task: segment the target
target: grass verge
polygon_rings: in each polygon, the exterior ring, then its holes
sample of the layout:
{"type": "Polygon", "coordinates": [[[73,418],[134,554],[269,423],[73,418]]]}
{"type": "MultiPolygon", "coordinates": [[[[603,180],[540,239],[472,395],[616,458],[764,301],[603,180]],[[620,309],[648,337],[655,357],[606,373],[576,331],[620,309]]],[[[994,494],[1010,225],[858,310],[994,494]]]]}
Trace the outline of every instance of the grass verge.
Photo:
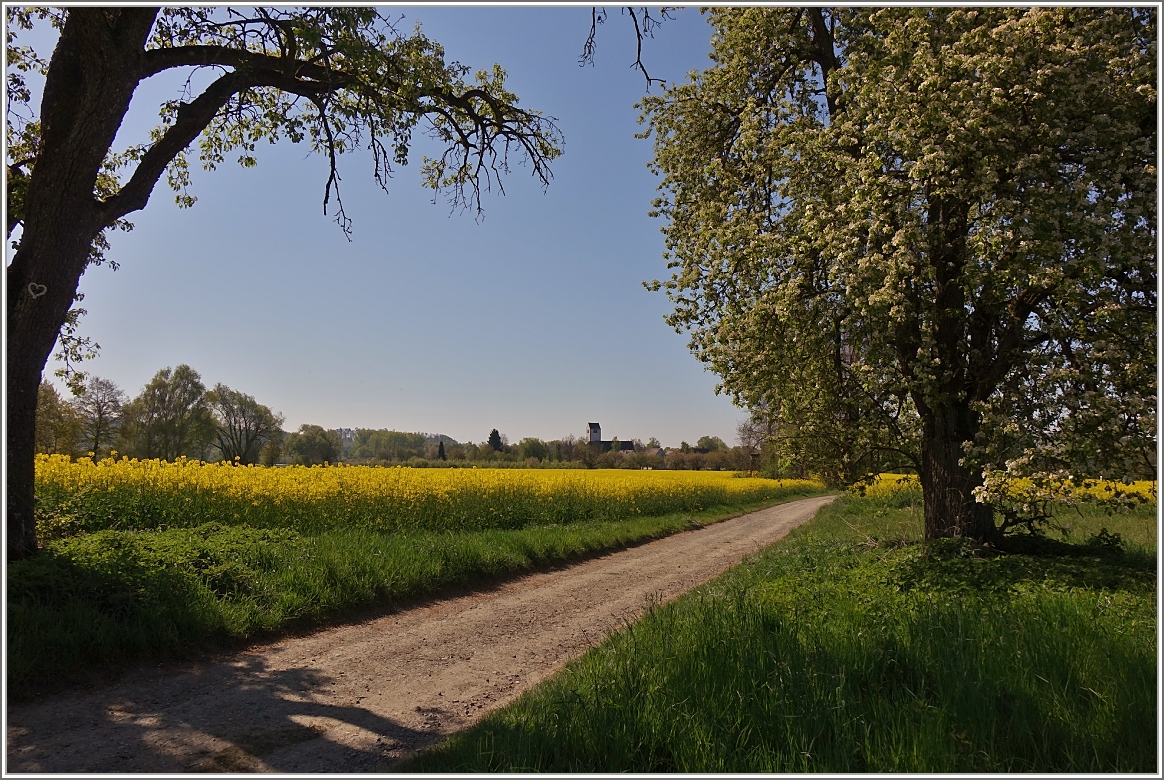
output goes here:
{"type": "Polygon", "coordinates": [[[640,622],[613,637],[510,705],[402,767],[407,772],[523,771],[582,772],[1155,772],[1157,764],[1156,506],[1112,518],[1095,511],[1071,512],[1075,531],[1069,541],[1017,542],[1005,554],[958,540],[921,545],[921,511],[904,496],[886,502],[845,496],[765,553],[670,604],[653,608],[640,622]]]}
{"type": "MultiPolygon", "coordinates": [[[[313,536],[291,530],[208,523],[197,527],[150,531],[105,531],[54,541],[35,558],[7,565],[7,679],[10,699],[18,700],[105,675],[137,660],[187,658],[197,651],[229,648],[285,631],[317,626],[362,608],[390,605],[431,595],[452,586],[469,586],[692,529],[779,502],[766,502],[690,513],[501,530],[397,535],[363,529],[333,529],[313,536]]],[[[807,490],[784,501],[820,492],[807,490]]]]}

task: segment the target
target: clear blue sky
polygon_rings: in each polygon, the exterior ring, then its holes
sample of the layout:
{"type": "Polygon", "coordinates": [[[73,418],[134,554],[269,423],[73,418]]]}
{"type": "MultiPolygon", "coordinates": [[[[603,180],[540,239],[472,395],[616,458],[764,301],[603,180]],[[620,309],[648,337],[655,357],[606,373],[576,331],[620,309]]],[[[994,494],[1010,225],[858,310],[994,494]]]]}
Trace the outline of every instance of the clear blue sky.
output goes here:
{"type": "MultiPolygon", "coordinates": [[[[736,422],[746,414],[714,391],[716,380],[686,350],[686,339],[662,321],[670,305],[663,294],[644,291],[640,281],[665,276],[661,222],[647,216],[658,180],[647,170],[652,144],[634,137],[645,79],[630,67],[635,54],[631,21],[614,9],[599,35],[596,67],[579,67],[578,59],[589,25],[590,7],[400,7],[384,8],[385,16],[420,20],[427,35],[444,44],[448,58],[476,68],[501,64],[522,104],[556,117],[565,137],[565,153],[553,166],[554,180],[544,193],[525,168],[517,165],[505,183],[507,195],[487,197],[483,221],[450,210],[419,185],[419,144],[412,165],[398,171],[386,197],[373,183],[369,156],[354,153],[342,161],[344,204],[355,225],[351,243],[321,210],[325,162],[291,143],[261,148],[256,169],[225,165],[214,173],[194,170],[195,207],[180,211],[162,184],[145,210],[131,216],[135,231],[111,236],[119,271],[94,267],[81,281],[88,313],[81,328],[103,348],[88,368],[135,395],[159,368],[187,363],[200,372],[208,387],[218,382],[253,395],[285,416],[288,431],[303,423],[444,433],[462,441],[483,441],[494,426],[515,442],[526,435],[547,439],[583,434],[587,421],[601,422],[604,438],[659,438],[666,447],[714,434],[734,444],[736,422]]],[[[706,65],[711,33],[699,11],[687,8],[661,27],[643,51],[651,75],[672,81],[706,65]]],[[[140,140],[156,120],[157,103],[177,89],[173,79],[141,88],[122,134],[140,140]]]]}

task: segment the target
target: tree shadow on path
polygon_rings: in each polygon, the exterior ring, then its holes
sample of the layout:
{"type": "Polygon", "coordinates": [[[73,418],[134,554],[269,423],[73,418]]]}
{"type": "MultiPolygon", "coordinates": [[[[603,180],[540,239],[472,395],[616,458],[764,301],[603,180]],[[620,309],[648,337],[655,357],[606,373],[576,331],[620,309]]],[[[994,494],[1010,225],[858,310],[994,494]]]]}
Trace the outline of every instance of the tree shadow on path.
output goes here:
{"type": "Polygon", "coordinates": [[[54,697],[40,703],[12,706],[8,710],[7,770],[18,772],[76,772],[99,773],[152,772],[223,772],[384,771],[403,753],[411,753],[437,736],[410,728],[359,705],[361,696],[328,696],[339,681],[311,668],[270,670],[260,656],[246,655],[233,662],[168,672],[163,682],[155,674],[135,675],[121,684],[90,694],[54,697]]]}

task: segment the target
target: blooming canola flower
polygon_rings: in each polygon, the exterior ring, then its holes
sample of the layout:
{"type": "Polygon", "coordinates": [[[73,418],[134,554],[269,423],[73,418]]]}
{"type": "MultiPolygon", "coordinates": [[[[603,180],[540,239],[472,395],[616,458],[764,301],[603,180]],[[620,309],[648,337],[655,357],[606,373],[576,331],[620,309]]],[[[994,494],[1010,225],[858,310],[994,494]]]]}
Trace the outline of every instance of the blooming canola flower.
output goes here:
{"type": "Polygon", "coordinates": [[[344,525],[399,532],[507,528],[698,511],[714,506],[755,503],[820,486],[815,482],[740,477],[727,472],[548,469],[425,469],[348,466],[270,468],[182,459],[172,462],[123,458],[92,459],[42,455],[37,457],[38,526],[47,537],[112,528],[151,528],[190,526],[208,522],[244,523],[261,527],[288,527],[310,533],[344,525]]]}

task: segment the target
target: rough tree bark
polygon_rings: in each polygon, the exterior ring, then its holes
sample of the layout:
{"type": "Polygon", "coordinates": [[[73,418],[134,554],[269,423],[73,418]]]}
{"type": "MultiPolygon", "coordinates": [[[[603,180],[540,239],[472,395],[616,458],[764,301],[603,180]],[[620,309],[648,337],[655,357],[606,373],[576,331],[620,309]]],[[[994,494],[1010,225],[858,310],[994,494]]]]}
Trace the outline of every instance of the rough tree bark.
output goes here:
{"type": "Polygon", "coordinates": [[[64,25],[46,77],[41,110],[41,147],[36,167],[28,181],[20,246],[7,269],[7,524],[9,560],[25,557],[36,551],[34,508],[34,436],[36,403],[40,377],[74,298],[95,236],[112,221],[93,197],[95,180],[125,114],[137,84],[138,62],[158,9],[128,8],[115,9],[75,8],[64,25]]]}
{"type": "MultiPolygon", "coordinates": [[[[921,468],[920,478],[924,502],[924,539],[967,536],[984,542],[994,538],[995,528],[992,507],[977,502],[972,490],[982,484],[981,475],[962,465],[964,444],[973,441],[981,422],[970,406],[975,392],[993,392],[993,385],[983,386],[976,361],[966,356],[962,346],[968,335],[968,307],[963,277],[967,261],[968,205],[950,198],[929,194],[926,220],[931,232],[928,250],[934,275],[934,296],[929,320],[932,366],[914,366],[914,371],[934,372],[935,398],[927,398],[920,392],[915,394],[915,404],[922,419],[921,468]]],[[[919,362],[913,338],[908,345],[898,345],[899,355],[914,349],[913,363],[919,362]]]]}
{"type": "Polygon", "coordinates": [[[924,501],[924,539],[931,540],[947,537],[968,537],[984,542],[992,540],[996,530],[992,508],[975,500],[974,489],[982,484],[981,473],[960,464],[964,456],[963,442],[972,441],[976,430],[974,416],[966,404],[952,404],[929,412],[924,419],[920,478],[924,501]]]}

